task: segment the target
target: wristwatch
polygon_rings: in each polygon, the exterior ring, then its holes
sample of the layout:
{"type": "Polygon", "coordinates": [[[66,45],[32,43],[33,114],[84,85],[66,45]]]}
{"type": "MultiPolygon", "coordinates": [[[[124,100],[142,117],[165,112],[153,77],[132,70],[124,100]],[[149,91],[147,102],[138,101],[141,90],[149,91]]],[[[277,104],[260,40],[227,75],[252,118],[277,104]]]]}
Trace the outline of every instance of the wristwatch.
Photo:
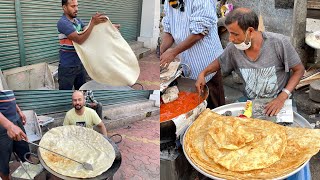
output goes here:
{"type": "Polygon", "coordinates": [[[291,93],[290,91],[285,88],[284,89],[283,87],[282,92],[285,92],[288,96],[288,100],[290,98],[292,94],[291,93]]]}

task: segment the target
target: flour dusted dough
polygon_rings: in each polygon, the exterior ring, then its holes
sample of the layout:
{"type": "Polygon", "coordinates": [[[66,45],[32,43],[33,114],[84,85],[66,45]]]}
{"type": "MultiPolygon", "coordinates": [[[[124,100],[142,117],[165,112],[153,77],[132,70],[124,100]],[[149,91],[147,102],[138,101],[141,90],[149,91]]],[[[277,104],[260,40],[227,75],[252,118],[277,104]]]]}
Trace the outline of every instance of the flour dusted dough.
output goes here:
{"type": "Polygon", "coordinates": [[[134,84],[137,80],[140,73],[139,65],[136,57],[134,53],[131,48],[121,35],[119,31],[113,26],[110,20],[106,22],[95,25],[90,35],[86,41],[80,45],[74,42],[73,43],[77,53],[89,75],[91,78],[100,83],[115,86],[130,86],[134,84]]]}
{"type": "Polygon", "coordinates": [[[39,150],[42,158],[47,166],[51,168],[54,171],[62,175],[71,177],[80,178],[90,178],[95,177],[101,174],[109,169],[112,165],[114,161],[115,157],[115,152],[112,145],[100,134],[91,129],[83,127],[75,126],[60,126],[52,129],[46,133],[40,141],[39,145],[45,148],[49,149],[73,159],[74,159],[80,162],[86,162],[92,164],[93,168],[93,171],[84,169],[82,165],[80,164],[50,152],[41,148],[39,150]]]}

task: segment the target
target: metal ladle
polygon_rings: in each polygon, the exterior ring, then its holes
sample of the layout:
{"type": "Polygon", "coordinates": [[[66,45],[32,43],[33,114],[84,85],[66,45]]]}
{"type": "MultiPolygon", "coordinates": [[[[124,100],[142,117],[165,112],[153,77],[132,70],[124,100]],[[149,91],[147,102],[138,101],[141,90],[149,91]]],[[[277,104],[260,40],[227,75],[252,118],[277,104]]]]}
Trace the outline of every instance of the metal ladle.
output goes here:
{"type": "Polygon", "coordinates": [[[68,159],[76,162],[80,164],[83,164],[81,165],[85,168],[83,169],[89,170],[93,170],[93,166],[90,164],[86,162],[80,162],[76,160],[70,158],[58,153],[43,147],[38,145],[38,144],[33,143],[25,140],[24,139],[22,140],[30,144],[34,145],[38,147],[46,150],[58,155],[68,159]]]}

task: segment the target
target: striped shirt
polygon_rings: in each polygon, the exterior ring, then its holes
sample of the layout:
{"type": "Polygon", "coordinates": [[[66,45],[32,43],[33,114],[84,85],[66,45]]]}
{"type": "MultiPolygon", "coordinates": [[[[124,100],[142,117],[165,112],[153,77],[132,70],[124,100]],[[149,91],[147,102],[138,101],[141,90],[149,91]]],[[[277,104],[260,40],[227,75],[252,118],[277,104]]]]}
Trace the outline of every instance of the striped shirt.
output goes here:
{"type": "Polygon", "coordinates": [[[98,102],[94,97],[92,90],[87,90],[85,94],[86,104],[86,106],[89,106],[90,103],[98,103],[98,102]]]}
{"type": "MultiPolygon", "coordinates": [[[[173,37],[176,44],[178,44],[185,40],[189,35],[194,34],[206,34],[203,38],[190,48],[180,54],[180,58],[182,61],[182,63],[188,64],[191,68],[191,79],[197,79],[199,73],[204,69],[223,52],[223,49],[218,35],[217,26],[216,5],[216,0],[184,0],[185,6],[185,11],[183,12],[178,9],[173,8],[169,5],[168,0],[166,0],[164,5],[164,9],[165,17],[163,18],[163,22],[164,32],[170,33],[173,37]]],[[[210,80],[213,76],[212,74],[206,77],[206,81],[210,80]]]]}
{"type": "Polygon", "coordinates": [[[58,36],[60,45],[60,65],[64,67],[73,67],[77,66],[81,64],[81,62],[74,48],[72,40],[68,39],[67,36],[76,31],[81,32],[85,26],[82,22],[82,21],[76,18],[74,18],[74,22],[70,21],[64,14],[60,19],[57,24],[58,32],[59,32],[58,36]]]}
{"type": "MultiPolygon", "coordinates": [[[[19,121],[19,116],[17,115],[16,102],[15,96],[12,90],[1,90],[0,93],[0,113],[1,113],[9,120],[13,122],[16,122],[18,119],[19,121]]],[[[0,130],[3,130],[1,128],[0,126],[0,130]]]]}

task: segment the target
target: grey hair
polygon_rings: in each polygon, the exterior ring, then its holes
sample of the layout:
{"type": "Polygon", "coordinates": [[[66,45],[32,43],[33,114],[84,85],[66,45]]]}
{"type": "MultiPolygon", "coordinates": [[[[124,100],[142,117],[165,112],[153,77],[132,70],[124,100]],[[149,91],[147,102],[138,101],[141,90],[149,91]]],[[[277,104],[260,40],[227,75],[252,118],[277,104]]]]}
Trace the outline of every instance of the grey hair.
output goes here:
{"type": "Polygon", "coordinates": [[[256,31],[257,29],[258,31],[259,21],[257,14],[253,11],[249,9],[242,8],[238,8],[230,12],[226,17],[225,24],[228,25],[233,24],[231,23],[237,22],[240,28],[244,31],[246,31],[249,27],[253,27],[256,31]]]}

